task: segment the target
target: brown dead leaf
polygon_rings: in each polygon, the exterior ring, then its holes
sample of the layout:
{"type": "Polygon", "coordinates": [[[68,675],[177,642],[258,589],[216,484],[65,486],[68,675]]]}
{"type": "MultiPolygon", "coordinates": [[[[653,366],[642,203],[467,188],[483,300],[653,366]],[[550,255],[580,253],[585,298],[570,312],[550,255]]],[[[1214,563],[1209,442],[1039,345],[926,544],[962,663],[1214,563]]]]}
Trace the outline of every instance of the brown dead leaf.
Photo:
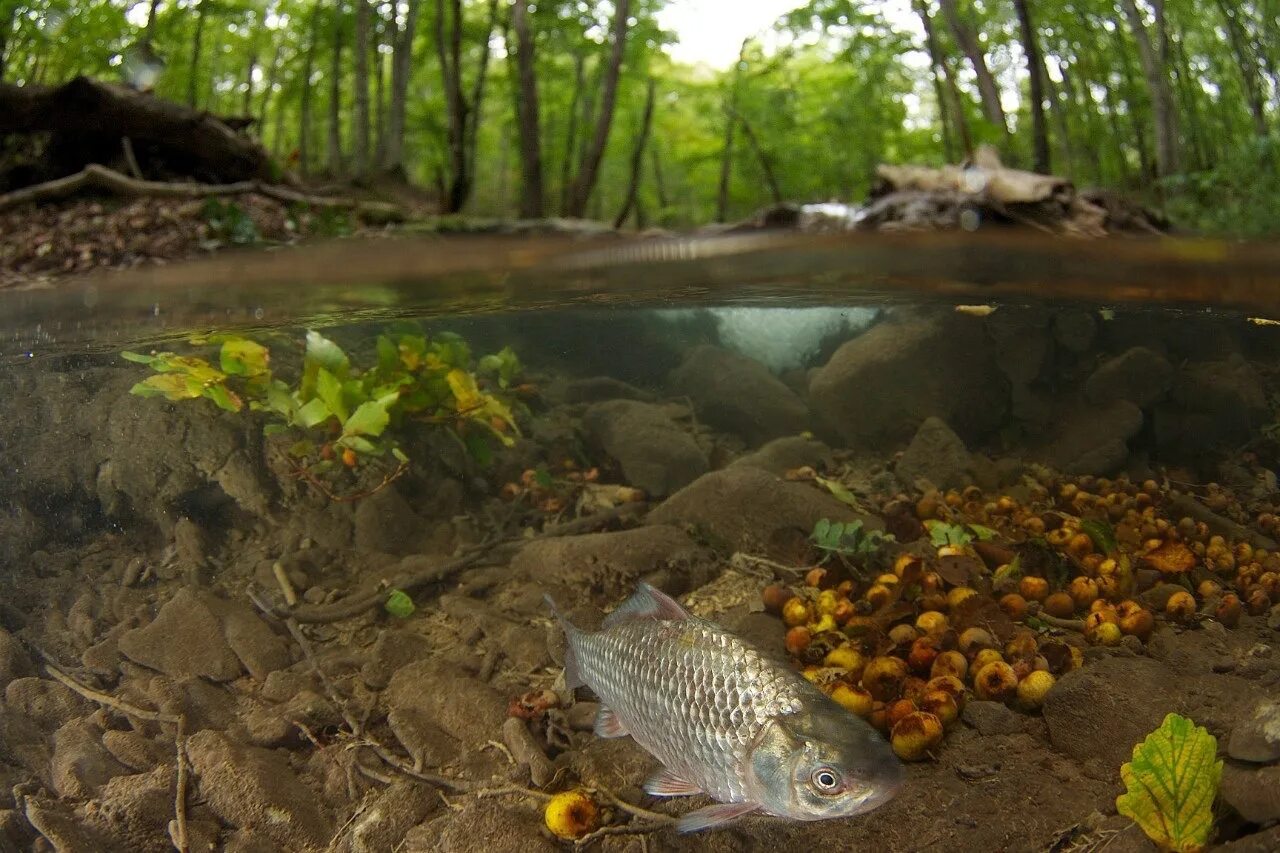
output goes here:
{"type": "Polygon", "coordinates": [[[953,586],[971,586],[974,580],[982,575],[984,568],[982,562],[975,558],[967,555],[951,555],[938,558],[936,570],[943,579],[953,586]]]}
{"type": "Polygon", "coordinates": [[[971,627],[980,627],[989,631],[1003,643],[1008,641],[1014,634],[1016,626],[998,605],[997,601],[989,596],[980,594],[971,596],[952,609],[950,615],[950,624],[959,633],[971,627]]]}
{"type": "Polygon", "coordinates": [[[1143,555],[1142,559],[1145,564],[1167,575],[1174,574],[1183,574],[1190,571],[1194,567],[1196,560],[1195,555],[1184,543],[1172,541],[1167,541],[1155,550],[1143,555]]]}

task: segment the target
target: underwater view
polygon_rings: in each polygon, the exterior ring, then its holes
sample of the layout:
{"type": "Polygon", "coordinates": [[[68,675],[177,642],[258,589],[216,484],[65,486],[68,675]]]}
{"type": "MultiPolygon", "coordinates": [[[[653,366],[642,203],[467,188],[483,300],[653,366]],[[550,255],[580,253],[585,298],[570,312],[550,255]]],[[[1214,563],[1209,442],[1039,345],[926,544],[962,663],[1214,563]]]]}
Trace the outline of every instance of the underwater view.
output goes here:
{"type": "Polygon", "coordinates": [[[0,741],[0,853],[426,853],[844,851],[883,853],[1278,853],[1280,835],[1280,0],[0,0],[0,741]]]}

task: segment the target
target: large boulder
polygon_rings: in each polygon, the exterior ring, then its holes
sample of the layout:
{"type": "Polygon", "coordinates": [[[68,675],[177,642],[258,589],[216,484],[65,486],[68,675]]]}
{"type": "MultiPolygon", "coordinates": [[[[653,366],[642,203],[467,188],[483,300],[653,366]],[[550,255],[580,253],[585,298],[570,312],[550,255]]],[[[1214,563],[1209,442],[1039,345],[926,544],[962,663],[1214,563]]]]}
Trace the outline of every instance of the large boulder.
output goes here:
{"type": "Polygon", "coordinates": [[[965,315],[910,315],[881,323],[840,347],[810,383],[810,402],[827,427],[853,446],[882,448],[907,443],[924,420],[932,415],[942,419],[967,441],[979,440],[1001,425],[1007,406],[1007,381],[999,369],[980,319],[965,315]]]}
{"type": "Polygon", "coordinates": [[[618,462],[627,481],[652,496],[661,497],[672,493],[695,479],[710,468],[706,455],[690,435],[679,427],[660,406],[629,400],[614,400],[592,405],[583,416],[583,425],[590,439],[618,462]]]}
{"type": "Polygon", "coordinates": [[[1110,403],[1099,405],[1076,404],[1060,417],[1047,443],[1042,447],[1039,455],[1051,466],[1064,473],[1102,475],[1112,473],[1124,464],[1129,454],[1129,442],[1142,428],[1144,421],[1142,410],[1132,403],[1124,400],[1114,400],[1110,403]]]}
{"type": "Polygon", "coordinates": [[[972,478],[973,460],[964,443],[948,425],[939,418],[930,417],[920,426],[911,442],[896,465],[895,472],[905,487],[912,488],[921,480],[941,489],[956,488],[967,484],[972,478]]]}
{"type": "Polygon", "coordinates": [[[809,483],[784,481],[760,469],[745,466],[728,468],[705,475],[675,494],[648,514],[647,524],[690,526],[714,545],[757,553],[794,555],[797,545],[807,538],[818,520],[851,521],[861,518],[869,529],[882,527],[880,520],[860,516],[844,504],[809,483]]]}
{"type": "Polygon", "coordinates": [[[734,352],[710,345],[694,348],[681,366],[671,373],[670,384],[673,393],[689,396],[700,419],[722,430],[737,434],[751,444],[802,431],[808,427],[809,410],[796,394],[759,362],[734,352]]]}
{"type": "Polygon", "coordinates": [[[1174,376],[1174,368],[1163,355],[1147,347],[1135,346],[1116,356],[1105,361],[1089,376],[1084,387],[1085,393],[1091,402],[1098,404],[1108,403],[1114,400],[1125,400],[1139,407],[1144,408],[1162,399],[1171,387],[1174,376]]]}
{"type": "Polygon", "coordinates": [[[1157,408],[1154,414],[1155,439],[1160,450],[1171,455],[1201,455],[1207,448],[1232,447],[1247,441],[1271,418],[1264,385],[1256,369],[1240,355],[1233,355],[1229,359],[1191,364],[1178,371],[1168,401],[1157,408]]]}
{"type": "Polygon", "coordinates": [[[820,469],[831,461],[831,450],[826,444],[819,440],[803,435],[797,435],[774,439],[752,452],[735,459],[729,467],[754,467],[776,475],[782,475],[788,471],[806,466],[820,469]]]}

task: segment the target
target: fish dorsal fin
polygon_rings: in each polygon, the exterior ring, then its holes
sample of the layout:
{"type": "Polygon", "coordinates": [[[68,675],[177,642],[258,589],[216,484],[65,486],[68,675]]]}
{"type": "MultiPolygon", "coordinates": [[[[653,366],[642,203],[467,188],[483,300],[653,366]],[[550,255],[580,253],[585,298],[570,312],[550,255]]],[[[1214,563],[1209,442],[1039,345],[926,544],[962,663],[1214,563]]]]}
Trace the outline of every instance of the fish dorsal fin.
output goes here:
{"type": "Polygon", "coordinates": [[[638,586],[638,590],[604,619],[603,628],[608,628],[634,621],[648,619],[671,621],[682,621],[690,618],[688,612],[677,602],[665,593],[642,581],[638,586]]]}
{"type": "Polygon", "coordinates": [[[596,715],[594,725],[594,733],[600,738],[617,738],[627,736],[629,733],[613,711],[601,703],[596,715]]]}
{"type": "Polygon", "coordinates": [[[676,824],[678,832],[683,833],[695,832],[722,825],[757,810],[759,806],[754,803],[730,803],[726,804],[717,804],[694,811],[680,818],[676,824]]]}
{"type": "Polygon", "coordinates": [[[667,768],[663,767],[654,772],[648,779],[644,786],[645,792],[653,796],[665,797],[670,796],[684,796],[702,793],[702,789],[667,768]]]}

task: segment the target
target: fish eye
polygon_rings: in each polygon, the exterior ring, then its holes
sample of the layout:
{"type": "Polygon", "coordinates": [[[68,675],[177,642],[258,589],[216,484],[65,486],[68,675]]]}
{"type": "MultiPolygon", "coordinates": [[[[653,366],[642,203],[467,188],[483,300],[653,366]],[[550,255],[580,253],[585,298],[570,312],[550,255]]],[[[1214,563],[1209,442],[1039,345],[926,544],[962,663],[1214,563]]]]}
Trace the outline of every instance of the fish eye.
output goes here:
{"type": "Polygon", "coordinates": [[[840,776],[833,769],[826,767],[820,767],[814,771],[811,778],[813,784],[820,792],[827,793],[834,793],[839,790],[841,782],[840,776]]]}

